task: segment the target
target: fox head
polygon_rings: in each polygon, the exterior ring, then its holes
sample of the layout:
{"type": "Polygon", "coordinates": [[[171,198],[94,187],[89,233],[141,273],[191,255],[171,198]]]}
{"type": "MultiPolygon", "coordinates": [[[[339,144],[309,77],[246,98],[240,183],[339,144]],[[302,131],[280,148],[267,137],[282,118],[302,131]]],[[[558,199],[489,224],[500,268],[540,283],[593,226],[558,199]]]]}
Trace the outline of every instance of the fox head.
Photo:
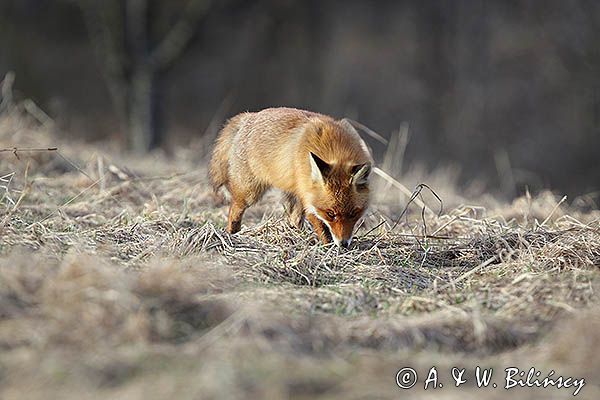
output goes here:
{"type": "Polygon", "coordinates": [[[353,237],[353,233],[356,222],[362,217],[368,206],[369,198],[369,177],[372,167],[370,161],[361,163],[345,162],[327,163],[311,151],[309,154],[309,160],[311,168],[311,179],[313,184],[312,199],[308,212],[315,214],[328,228],[332,239],[339,246],[348,247],[353,237]]]}

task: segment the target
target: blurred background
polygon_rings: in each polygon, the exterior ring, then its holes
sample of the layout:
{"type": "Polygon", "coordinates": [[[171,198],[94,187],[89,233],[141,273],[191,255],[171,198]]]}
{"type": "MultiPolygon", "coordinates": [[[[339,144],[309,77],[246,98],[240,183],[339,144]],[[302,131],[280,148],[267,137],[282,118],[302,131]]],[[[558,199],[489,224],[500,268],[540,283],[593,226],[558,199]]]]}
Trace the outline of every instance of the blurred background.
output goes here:
{"type": "MultiPolygon", "coordinates": [[[[600,2],[595,0],[502,1],[354,0],[219,0],[0,0],[0,79],[9,71],[15,71],[14,96],[32,99],[55,120],[64,136],[93,141],[110,139],[137,152],[196,145],[206,149],[225,119],[239,112],[274,106],[291,106],[356,119],[390,140],[396,156],[394,172],[417,164],[428,170],[453,168],[464,186],[474,181],[484,182],[486,189],[506,197],[546,188],[575,196],[600,190],[600,2]]],[[[377,160],[382,161],[386,146],[371,142],[377,160]]]]}

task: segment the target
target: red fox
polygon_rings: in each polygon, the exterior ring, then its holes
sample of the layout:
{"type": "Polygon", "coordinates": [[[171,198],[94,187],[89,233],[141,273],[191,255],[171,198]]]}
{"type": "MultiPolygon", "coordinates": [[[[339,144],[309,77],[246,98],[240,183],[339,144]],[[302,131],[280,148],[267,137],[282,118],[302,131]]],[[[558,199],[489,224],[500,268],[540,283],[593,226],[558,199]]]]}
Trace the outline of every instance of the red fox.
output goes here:
{"type": "Polygon", "coordinates": [[[270,108],[257,112],[242,113],[231,118],[220,132],[213,151],[210,166],[210,180],[216,195],[223,185],[231,194],[227,231],[233,233],[240,231],[244,211],[259,200],[267,189],[272,187],[282,190],[291,224],[301,227],[306,217],[323,243],[330,243],[332,239],[338,246],[348,247],[353,237],[354,227],[369,205],[369,177],[373,162],[367,146],[349,122],[313,112],[290,108],[270,108]]]}

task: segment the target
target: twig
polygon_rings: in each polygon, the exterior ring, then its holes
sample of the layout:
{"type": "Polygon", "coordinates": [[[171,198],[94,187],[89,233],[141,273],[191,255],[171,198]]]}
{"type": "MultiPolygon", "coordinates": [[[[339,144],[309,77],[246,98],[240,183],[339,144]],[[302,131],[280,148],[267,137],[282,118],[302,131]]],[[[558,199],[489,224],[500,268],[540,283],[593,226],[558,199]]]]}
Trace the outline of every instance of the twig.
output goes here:
{"type": "Polygon", "coordinates": [[[431,235],[434,236],[442,230],[450,225],[455,222],[455,221],[460,219],[460,217],[455,215],[455,216],[446,223],[439,227],[433,232],[432,231],[431,235]]]}
{"type": "Polygon", "coordinates": [[[25,110],[44,126],[47,127],[54,125],[54,120],[39,107],[37,105],[34,101],[30,99],[26,99],[23,103],[25,110]]]}
{"type": "MultiPolygon", "coordinates": [[[[424,214],[425,210],[425,204],[416,198],[421,194],[422,189],[425,187],[431,191],[434,195],[441,203],[440,213],[437,215],[441,215],[443,208],[443,203],[440,197],[427,185],[422,183],[417,186],[410,196],[409,200],[403,210],[395,221],[392,227],[387,231],[389,232],[394,230],[402,218],[408,210],[410,205],[414,202],[418,204],[422,204],[421,210],[422,210],[421,216],[422,215],[423,222],[425,225],[425,218],[424,214]]],[[[384,219],[378,224],[367,232],[365,236],[377,229],[387,221],[384,219]]],[[[418,235],[413,235],[413,237],[418,239],[418,235]]],[[[428,236],[425,231],[424,237],[428,236]]],[[[378,241],[382,238],[380,237],[377,241],[378,241]]],[[[432,213],[434,212],[429,209],[432,213]]]]}
{"type": "Polygon", "coordinates": [[[59,151],[57,151],[58,156],[60,157],[66,162],[74,168],[79,172],[85,176],[92,181],[94,181],[94,179],[89,175],[81,168],[74,162],[69,159],[65,156],[59,151]]]}
{"type": "Polygon", "coordinates": [[[556,205],[549,214],[543,222],[539,225],[538,229],[544,226],[550,219],[556,211],[562,204],[564,202],[567,200],[567,196],[565,195],[556,205]]]}
{"type": "Polygon", "coordinates": [[[28,161],[25,171],[24,175],[24,179],[26,183],[25,189],[21,191],[21,193],[18,199],[14,204],[10,211],[7,214],[0,225],[0,232],[2,232],[10,219],[19,206],[26,195],[30,191],[30,186],[27,182],[29,167],[30,165],[28,161]]]}
{"type": "Polygon", "coordinates": [[[98,155],[97,160],[97,165],[98,175],[100,179],[100,193],[104,193],[106,186],[104,176],[104,166],[103,157],[98,155]]]}
{"type": "Polygon", "coordinates": [[[14,205],[15,203],[10,196],[10,190],[9,188],[12,182],[15,173],[13,172],[10,173],[3,176],[0,176],[0,183],[4,184],[6,185],[0,185],[0,189],[4,189],[5,194],[4,192],[0,198],[0,202],[4,201],[4,199],[7,199],[10,204],[14,205]]]}
{"type": "Polygon", "coordinates": [[[0,85],[0,112],[9,111],[13,106],[13,93],[12,88],[14,83],[15,77],[15,72],[9,71],[5,76],[0,85]]]}
{"type": "MultiPolygon", "coordinates": [[[[391,229],[393,231],[407,210],[409,206],[414,200],[415,204],[417,196],[420,196],[423,189],[424,188],[428,189],[440,203],[440,212],[436,215],[440,216],[443,211],[443,202],[442,200],[433,189],[432,189],[426,184],[422,183],[417,185],[408,202],[405,209],[397,219],[391,229]]],[[[425,205],[422,201],[418,201],[420,202],[416,204],[424,204],[421,208],[421,213],[423,222],[425,225],[425,210],[427,209],[435,215],[432,210],[425,205]]],[[[425,237],[427,234],[425,231],[425,237]]]]}
{"type": "Polygon", "coordinates": [[[400,177],[402,174],[403,164],[405,151],[409,140],[409,126],[407,122],[403,122],[397,132],[392,134],[390,138],[389,143],[383,155],[383,161],[381,164],[383,170],[388,171],[395,171],[400,177]]]}
{"type": "Polygon", "coordinates": [[[39,148],[23,148],[14,147],[10,148],[0,148],[0,152],[11,152],[17,156],[17,153],[22,152],[36,152],[53,151],[57,151],[58,149],[57,147],[39,148]]]}
{"type": "MultiPolygon", "coordinates": [[[[414,192],[412,192],[399,182],[384,171],[377,167],[373,167],[373,172],[385,180],[393,186],[401,191],[405,195],[409,198],[409,199],[413,197],[414,192]]],[[[422,201],[415,198],[413,200],[417,206],[421,208],[425,208],[433,214],[433,211],[422,202],[422,201]]]]}
{"type": "Polygon", "coordinates": [[[388,140],[371,129],[361,123],[346,117],[342,119],[347,121],[354,126],[360,129],[376,140],[385,145],[389,144],[388,143],[388,140]]]}

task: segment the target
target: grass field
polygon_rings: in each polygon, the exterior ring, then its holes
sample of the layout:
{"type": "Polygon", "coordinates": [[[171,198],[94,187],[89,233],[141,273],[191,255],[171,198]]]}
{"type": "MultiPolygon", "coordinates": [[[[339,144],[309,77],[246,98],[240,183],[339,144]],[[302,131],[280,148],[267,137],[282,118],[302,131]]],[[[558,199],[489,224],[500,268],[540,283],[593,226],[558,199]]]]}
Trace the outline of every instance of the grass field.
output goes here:
{"type": "Polygon", "coordinates": [[[232,237],[224,232],[226,206],[214,206],[206,180],[207,142],[199,142],[167,158],[159,153],[141,158],[119,152],[106,143],[88,145],[61,139],[51,121],[29,115],[18,107],[0,116],[0,148],[22,150],[0,152],[0,399],[243,399],[247,398],[332,399],[429,399],[572,398],[576,388],[505,389],[505,367],[536,368],[542,380],[554,369],[555,375],[586,380],[576,398],[600,399],[600,308],[598,304],[600,265],[600,211],[587,197],[564,201],[549,192],[519,198],[506,205],[482,194],[463,194],[452,182],[452,173],[427,175],[412,169],[398,179],[409,188],[420,182],[428,183],[446,203],[442,214],[434,196],[422,197],[430,212],[415,205],[395,224],[408,199],[387,183],[377,180],[373,205],[349,250],[318,244],[307,226],[302,232],[288,226],[277,193],[271,193],[247,213],[242,232],[232,237]],[[401,390],[396,383],[396,373],[403,367],[413,367],[420,377],[413,389],[401,390]],[[494,368],[493,381],[499,387],[477,388],[474,367],[494,368]],[[432,366],[436,366],[443,388],[424,390],[424,383],[432,366]],[[451,367],[466,368],[467,382],[455,389],[451,367]],[[53,150],[25,151],[32,147],[53,150]]]}

